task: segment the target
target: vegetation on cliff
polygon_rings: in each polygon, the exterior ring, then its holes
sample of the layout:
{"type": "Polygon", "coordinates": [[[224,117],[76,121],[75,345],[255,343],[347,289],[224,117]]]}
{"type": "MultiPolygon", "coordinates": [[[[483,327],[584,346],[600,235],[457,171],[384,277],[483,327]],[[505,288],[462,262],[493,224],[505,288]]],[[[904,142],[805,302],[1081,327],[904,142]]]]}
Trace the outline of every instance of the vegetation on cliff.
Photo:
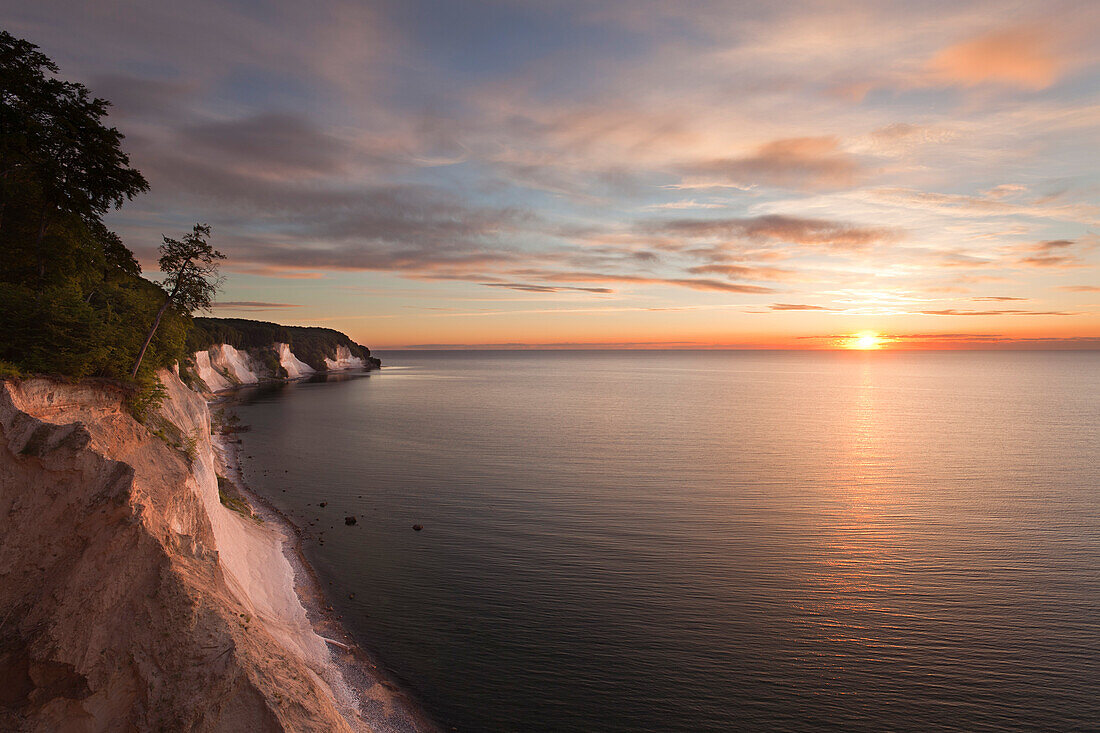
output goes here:
{"type": "Polygon", "coordinates": [[[166,311],[170,308],[188,315],[195,310],[209,308],[222,281],[218,271],[218,261],[226,257],[207,242],[211,229],[208,225],[196,224],[191,232],[179,240],[163,237],[163,243],[160,247],[159,269],[165,276],[160,286],[164,292],[164,298],[131,371],[131,378],[137,378],[143,358],[156,333],[166,311]]]}
{"type": "Polygon", "coordinates": [[[217,261],[224,257],[207,243],[211,229],[201,224],[178,240],[165,237],[159,253],[163,282],[146,280],[133,253],[103,222],[103,215],[149,188],[122,148],[123,134],[104,123],[110,102],[93,96],[85,86],[57,78],[59,68],[32,44],[0,30],[0,253],[0,377],[35,373],[112,379],[135,387],[130,407],[139,415],[154,407],[162,395],[155,371],[186,359],[190,353],[220,342],[264,352],[258,358],[274,361],[273,374],[281,368],[269,348],[275,342],[290,343],[296,356],[320,372],[340,345],[367,362],[371,352],[332,329],[294,327],[237,319],[192,318],[190,313],[210,306],[218,284],[217,261]]]}
{"type": "MultiPolygon", "coordinates": [[[[160,286],[141,277],[138,261],[117,235],[106,227],[101,217],[149,187],[121,147],[123,135],[103,122],[110,103],[92,96],[85,86],[56,78],[58,67],[32,44],[0,30],[0,252],[0,324],[0,362],[7,362],[5,371],[127,379],[146,333],[134,325],[150,323],[165,299],[160,286]]],[[[183,355],[190,318],[187,311],[170,307],[149,345],[144,365],[132,379],[148,386],[156,369],[168,365],[183,355]]]]}
{"type": "Polygon", "coordinates": [[[271,345],[277,343],[288,343],[295,356],[316,370],[325,371],[325,358],[334,358],[338,347],[345,346],[353,357],[361,358],[365,363],[379,365],[378,360],[372,357],[369,349],[357,343],[341,332],[329,328],[288,326],[267,322],[243,319],[195,317],[187,339],[187,348],[189,352],[199,351],[221,343],[229,344],[235,348],[259,353],[266,352],[271,345]]]}

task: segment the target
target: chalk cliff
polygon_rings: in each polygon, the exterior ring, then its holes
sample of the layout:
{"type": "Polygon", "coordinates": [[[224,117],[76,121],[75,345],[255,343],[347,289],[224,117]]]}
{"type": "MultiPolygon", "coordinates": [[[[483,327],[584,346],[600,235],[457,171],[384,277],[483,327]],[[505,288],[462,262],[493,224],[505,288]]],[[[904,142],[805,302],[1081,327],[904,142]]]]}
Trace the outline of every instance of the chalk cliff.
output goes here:
{"type": "Polygon", "coordinates": [[[194,353],[193,358],[192,372],[201,381],[208,391],[215,392],[226,390],[236,386],[219,370],[215,369],[210,350],[202,350],[194,353]]]}
{"type": "Polygon", "coordinates": [[[201,380],[204,391],[217,392],[237,386],[279,379],[296,379],[320,372],[379,368],[381,364],[379,359],[371,355],[370,349],[354,341],[346,333],[322,327],[285,326],[276,323],[244,319],[195,317],[188,339],[188,349],[193,355],[185,369],[185,376],[201,380]]]}
{"type": "Polygon", "coordinates": [[[362,359],[351,354],[350,350],[343,346],[337,346],[334,359],[324,358],[325,365],[328,370],[360,369],[365,367],[366,365],[362,359]]]}
{"type": "Polygon", "coordinates": [[[263,371],[259,363],[246,351],[239,351],[234,347],[227,344],[219,344],[208,350],[212,368],[229,378],[232,383],[239,384],[252,384],[259,382],[259,372],[263,371]]]}
{"type": "MultiPolygon", "coordinates": [[[[219,392],[239,386],[257,384],[263,381],[281,379],[298,379],[312,375],[319,370],[297,357],[288,343],[276,342],[269,345],[250,349],[239,349],[225,343],[220,343],[194,353],[189,364],[184,367],[191,375],[200,381],[207,392],[219,392]]],[[[352,354],[346,346],[338,345],[333,348],[329,356],[322,356],[323,371],[337,371],[378,368],[378,361],[373,359],[367,360],[352,354]]]]}
{"type": "MultiPolygon", "coordinates": [[[[122,406],[123,394],[101,385],[61,383],[45,379],[0,383],[0,730],[43,731],[192,730],[197,731],[337,731],[391,729],[384,719],[365,722],[322,638],[313,631],[294,589],[294,574],[277,531],[220,504],[217,479],[224,466],[205,401],[169,371],[159,374],[169,393],[155,421],[164,428],[161,438],[133,419],[122,406]]],[[[230,369],[238,379],[255,371],[226,348],[213,353],[210,370],[230,369]]]]}
{"type": "MultiPolygon", "coordinates": [[[[279,358],[280,365],[285,371],[289,379],[295,379],[312,374],[316,371],[310,366],[296,357],[291,350],[290,345],[285,343],[275,343],[274,347],[279,358]]],[[[362,367],[362,361],[359,366],[362,367]]]]}

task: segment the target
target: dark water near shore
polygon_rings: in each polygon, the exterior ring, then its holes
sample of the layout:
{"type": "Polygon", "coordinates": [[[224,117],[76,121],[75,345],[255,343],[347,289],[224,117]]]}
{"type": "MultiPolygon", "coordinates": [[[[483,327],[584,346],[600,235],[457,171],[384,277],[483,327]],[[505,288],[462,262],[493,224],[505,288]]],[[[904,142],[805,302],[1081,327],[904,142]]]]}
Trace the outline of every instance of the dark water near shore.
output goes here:
{"type": "Polygon", "coordinates": [[[304,547],[350,629],[418,694],[438,719],[463,731],[607,731],[1096,729],[1100,724],[1100,352],[813,353],[771,352],[406,352],[383,354],[384,372],[330,383],[301,383],[252,393],[238,413],[253,429],[244,435],[244,469],[250,485],[310,532],[304,547]]]}

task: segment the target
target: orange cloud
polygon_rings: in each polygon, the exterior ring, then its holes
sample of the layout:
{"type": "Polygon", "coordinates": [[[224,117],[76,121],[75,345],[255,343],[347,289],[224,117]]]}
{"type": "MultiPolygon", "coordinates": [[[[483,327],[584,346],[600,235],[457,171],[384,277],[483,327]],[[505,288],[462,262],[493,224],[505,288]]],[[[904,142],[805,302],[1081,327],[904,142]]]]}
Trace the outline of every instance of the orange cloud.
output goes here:
{"type": "Polygon", "coordinates": [[[280,303],[256,301],[224,301],[212,303],[210,308],[219,309],[246,310],[272,310],[303,307],[299,304],[280,303]]]}
{"type": "Polygon", "coordinates": [[[774,242],[807,245],[822,245],[841,250],[855,250],[864,249],[877,242],[891,240],[896,234],[888,229],[856,225],[838,221],[770,214],[755,217],[710,219],[682,218],[643,223],[641,230],[658,231],[684,237],[703,238],[742,238],[758,242],[774,242]]]}
{"type": "Polygon", "coordinates": [[[1042,29],[1017,27],[992,33],[947,47],[939,52],[928,64],[928,70],[941,82],[973,87],[984,84],[1000,84],[1032,90],[1041,90],[1053,84],[1061,74],[1064,64],[1050,50],[1050,38],[1042,29]]]}
{"type": "Polygon", "coordinates": [[[688,268],[688,272],[699,275],[708,274],[715,274],[724,275],[731,279],[764,280],[781,280],[793,277],[795,273],[787,269],[759,266],[755,266],[728,264],[707,264],[688,268]]]}
{"type": "Polygon", "coordinates": [[[600,294],[611,294],[615,292],[613,289],[600,287],[551,286],[527,283],[505,282],[484,282],[483,286],[510,289],[525,292],[541,293],[578,292],[582,292],[600,294]]]}
{"type": "Polygon", "coordinates": [[[324,273],[318,272],[301,271],[274,266],[261,265],[236,265],[226,266],[226,270],[234,273],[284,279],[321,279],[325,277],[324,273]]]}
{"type": "Polygon", "coordinates": [[[842,149],[837,137],[825,136],[782,139],[771,141],[761,146],[752,154],[745,157],[719,159],[701,162],[685,169],[691,175],[707,177],[719,185],[732,185],[743,187],[760,184],[806,190],[840,188],[854,185],[862,177],[863,171],[857,159],[842,149]]]}
{"type": "Polygon", "coordinates": [[[768,307],[774,311],[835,311],[836,309],[822,306],[803,304],[774,303],[768,307]]]}
{"type": "Polygon", "coordinates": [[[994,310],[986,310],[982,311],[976,310],[943,309],[939,310],[923,310],[918,312],[923,315],[944,316],[983,316],[1016,315],[1061,316],[1068,316],[1079,315],[1079,313],[1062,311],[1034,311],[1014,309],[994,310]]]}
{"type": "Polygon", "coordinates": [[[1069,250],[1076,244],[1074,241],[1061,239],[1044,241],[1023,248],[1025,255],[1018,260],[1019,264],[1031,265],[1041,267],[1072,267],[1080,265],[1080,260],[1069,250]]]}
{"type": "Polygon", "coordinates": [[[757,294],[774,292],[772,288],[761,286],[731,283],[705,278],[670,278],[582,272],[564,272],[560,273],[547,273],[542,276],[544,280],[564,282],[611,282],[664,285],[673,285],[701,291],[712,291],[757,294]]]}

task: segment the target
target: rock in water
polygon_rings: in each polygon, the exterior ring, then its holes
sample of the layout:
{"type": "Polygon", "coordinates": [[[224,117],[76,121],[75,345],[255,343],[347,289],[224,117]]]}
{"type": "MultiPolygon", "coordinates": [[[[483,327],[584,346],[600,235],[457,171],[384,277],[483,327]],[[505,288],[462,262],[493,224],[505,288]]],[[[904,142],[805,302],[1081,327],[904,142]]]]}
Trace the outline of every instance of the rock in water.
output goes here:
{"type": "Polygon", "coordinates": [[[345,524],[349,526],[354,525],[358,522],[355,516],[346,516],[345,519],[345,524]]]}
{"type": "Polygon", "coordinates": [[[415,531],[421,531],[423,528],[423,526],[419,524],[414,524],[411,528],[415,531]]]}

